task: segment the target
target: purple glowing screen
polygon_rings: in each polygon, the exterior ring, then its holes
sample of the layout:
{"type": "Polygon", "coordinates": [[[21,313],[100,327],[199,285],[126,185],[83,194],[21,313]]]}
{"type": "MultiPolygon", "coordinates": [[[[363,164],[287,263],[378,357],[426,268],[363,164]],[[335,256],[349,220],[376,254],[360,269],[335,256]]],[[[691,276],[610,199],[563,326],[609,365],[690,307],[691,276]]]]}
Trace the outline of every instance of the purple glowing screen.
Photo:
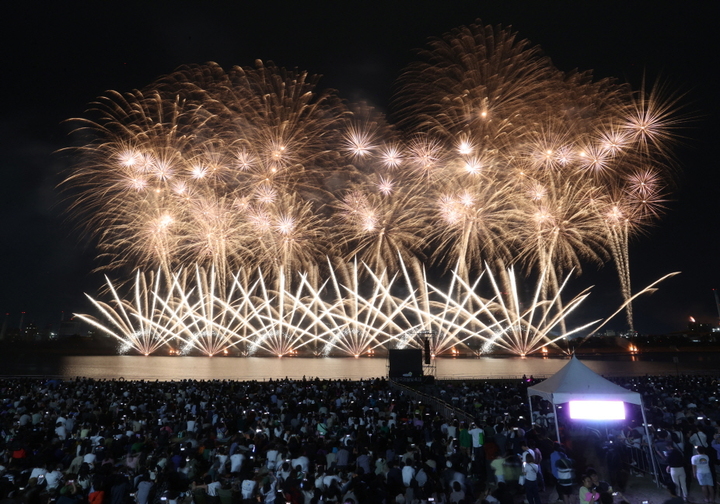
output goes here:
{"type": "Polygon", "coordinates": [[[626,418],[625,413],[624,401],[607,401],[570,401],[569,406],[570,418],[582,420],[622,420],[626,418]]]}

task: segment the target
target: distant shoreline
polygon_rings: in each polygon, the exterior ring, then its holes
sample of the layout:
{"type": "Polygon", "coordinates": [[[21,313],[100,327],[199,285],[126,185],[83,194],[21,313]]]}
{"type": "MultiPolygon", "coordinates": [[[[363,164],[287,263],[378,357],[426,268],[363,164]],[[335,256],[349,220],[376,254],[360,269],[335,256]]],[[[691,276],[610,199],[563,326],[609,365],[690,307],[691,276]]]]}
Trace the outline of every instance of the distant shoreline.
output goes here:
{"type": "MultiPolygon", "coordinates": [[[[18,342],[0,341],[0,352],[11,352],[19,357],[25,354],[41,355],[74,356],[96,356],[141,355],[136,352],[120,353],[115,342],[107,339],[73,338],[62,341],[18,342]]],[[[605,342],[601,340],[604,344],[600,346],[593,346],[587,342],[573,352],[579,356],[589,357],[594,356],[622,356],[659,354],[716,353],[720,352],[720,344],[712,343],[699,343],[683,345],[654,344],[646,345],[638,343],[636,352],[632,352],[615,344],[611,341],[605,342]]],[[[530,358],[567,358],[568,354],[552,348],[546,353],[535,352],[526,356],[530,358]]],[[[495,351],[481,356],[498,358],[517,357],[513,352],[495,351]]],[[[460,354],[456,355],[439,355],[437,359],[472,359],[478,357],[471,354],[460,354]]],[[[386,359],[387,355],[381,354],[374,356],[362,355],[362,359],[386,359]]],[[[316,357],[311,355],[297,355],[293,356],[284,356],[283,358],[311,359],[316,357]]],[[[218,355],[214,357],[242,358],[246,357],[232,352],[228,356],[218,355]]],[[[275,356],[253,355],[257,357],[278,358],[275,356]]],[[[162,356],[167,354],[156,352],[153,356],[162,356]]],[[[197,357],[207,358],[204,354],[197,357]]],[[[330,356],[341,358],[348,356],[330,356]]]]}
{"type": "MultiPolygon", "coordinates": [[[[1,376],[54,377],[72,378],[77,377],[109,379],[178,380],[189,378],[212,380],[265,380],[286,377],[297,379],[302,377],[337,378],[356,380],[389,375],[389,360],[381,357],[329,357],[313,358],[293,357],[271,358],[255,356],[236,358],[153,355],[73,355],[27,351],[19,352],[6,350],[0,353],[1,376]]],[[[632,355],[628,353],[587,351],[576,355],[599,375],[619,377],[657,375],[720,375],[720,353],[707,350],[697,352],[651,352],[632,355]]],[[[464,357],[435,358],[429,366],[423,366],[423,374],[438,379],[466,380],[501,379],[517,379],[524,375],[545,378],[554,374],[568,362],[567,355],[531,356],[524,358],[507,354],[474,358],[464,357]]]]}

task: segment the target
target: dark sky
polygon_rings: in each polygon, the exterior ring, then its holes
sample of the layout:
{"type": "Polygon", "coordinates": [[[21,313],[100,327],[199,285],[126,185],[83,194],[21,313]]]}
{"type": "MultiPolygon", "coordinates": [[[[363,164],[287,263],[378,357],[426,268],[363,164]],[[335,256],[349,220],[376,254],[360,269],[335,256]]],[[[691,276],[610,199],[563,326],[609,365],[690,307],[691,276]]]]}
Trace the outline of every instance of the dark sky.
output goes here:
{"type": "MultiPolygon", "coordinates": [[[[8,324],[18,326],[21,311],[41,326],[59,320],[61,312],[89,311],[82,292],[95,293],[103,280],[91,271],[96,266],[94,245],[75,231],[75,223],[64,212],[63,199],[55,187],[71,159],[55,151],[71,144],[65,119],[82,116],[88,103],[107,90],[127,91],[144,86],[182,64],[215,61],[225,67],[251,65],[256,58],[324,75],[320,86],[335,88],[349,101],[367,100],[381,110],[389,110],[393,82],[428,38],[482,18],[483,23],[510,25],[522,36],[539,45],[561,70],[592,69],[598,78],[614,76],[638,89],[644,73],[651,83],[660,77],[670,88],[683,93],[684,112],[695,116],[682,132],[685,138],[676,151],[678,162],[677,188],[661,223],[631,245],[631,265],[634,287],[639,288],[674,270],[683,274],[660,285],[660,291],[636,303],[636,327],[642,332],[656,333],[682,329],[690,316],[709,323],[718,321],[712,289],[720,284],[717,266],[720,175],[714,150],[719,136],[716,77],[719,48],[714,30],[719,9],[714,1],[515,0],[471,1],[456,0],[316,1],[280,1],[108,2],[14,2],[0,14],[3,66],[0,117],[0,255],[0,313],[9,313],[8,324]]],[[[597,284],[585,306],[590,315],[606,316],[611,307],[619,305],[616,275],[612,264],[573,283],[576,288],[597,284]]],[[[609,327],[622,328],[621,320],[609,327]]]]}

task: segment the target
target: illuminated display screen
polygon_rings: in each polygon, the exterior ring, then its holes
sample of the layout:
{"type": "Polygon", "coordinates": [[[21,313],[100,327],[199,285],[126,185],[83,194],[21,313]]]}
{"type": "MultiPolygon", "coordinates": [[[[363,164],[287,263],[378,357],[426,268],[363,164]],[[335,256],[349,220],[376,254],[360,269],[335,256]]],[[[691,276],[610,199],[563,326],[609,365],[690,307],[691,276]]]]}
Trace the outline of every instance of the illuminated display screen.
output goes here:
{"type": "Polygon", "coordinates": [[[570,418],[574,419],[589,420],[621,420],[625,419],[625,409],[623,401],[570,401],[569,406],[570,418]]]}

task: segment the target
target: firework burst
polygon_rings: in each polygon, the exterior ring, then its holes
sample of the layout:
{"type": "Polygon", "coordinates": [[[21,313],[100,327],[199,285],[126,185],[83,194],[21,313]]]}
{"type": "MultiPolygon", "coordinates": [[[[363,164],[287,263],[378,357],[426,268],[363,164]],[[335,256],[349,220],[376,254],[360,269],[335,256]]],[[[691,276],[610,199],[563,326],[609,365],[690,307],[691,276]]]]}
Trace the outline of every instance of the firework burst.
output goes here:
{"type": "Polygon", "coordinates": [[[182,67],[143,89],[124,94],[112,92],[98,99],[78,130],[88,135],[77,153],[80,161],[63,183],[86,230],[94,235],[107,270],[157,270],[164,281],[145,279],[132,303],[122,302],[111,285],[112,304],[95,303],[113,321],[108,328],[142,354],[180,338],[184,346],[210,355],[240,345],[244,352],[282,355],[310,346],[318,354],[339,351],[354,355],[398,343],[398,335],[430,330],[436,354],[481,338],[524,355],[548,341],[547,331],[539,329],[564,318],[530,313],[484,322],[477,318],[495,306],[519,314],[511,300],[490,302],[469,290],[487,263],[507,279],[506,268],[521,264],[526,275],[541,279],[533,306],[550,306],[564,314],[562,291],[568,274],[581,275],[583,266],[614,260],[632,328],[629,241],[659,218],[667,198],[670,177],[668,167],[678,99],[658,88],[635,92],[608,79],[595,81],[590,72],[560,72],[539,49],[509,30],[477,24],[459,28],[434,41],[402,75],[396,105],[397,129],[375,110],[342,102],[334,92],[317,91],[318,76],[265,63],[225,70],[215,64],[182,67]],[[435,288],[425,275],[427,265],[444,272],[451,291],[435,288]],[[402,284],[413,295],[403,297],[392,290],[402,284]],[[488,327],[499,329],[503,320],[502,336],[487,336],[488,327]],[[307,328],[296,320],[313,321],[307,328]],[[333,303],[325,301],[331,287],[333,303]]]}
{"type": "Polygon", "coordinates": [[[245,355],[338,355],[345,356],[382,355],[392,348],[422,347],[422,335],[429,335],[432,354],[437,356],[455,352],[482,353],[495,348],[525,356],[596,323],[587,324],[570,331],[558,331],[558,326],[588,295],[587,290],[563,305],[558,301],[568,276],[554,299],[541,297],[546,276],[541,274],[533,299],[522,304],[514,271],[506,271],[507,285],[497,280],[490,271],[483,272],[470,284],[454,270],[447,290],[431,284],[423,277],[421,286],[400,258],[400,273],[390,276],[387,271],[375,272],[368,266],[355,264],[339,273],[331,267],[329,276],[318,285],[303,274],[296,281],[297,288],[291,290],[281,281],[279,290],[267,284],[261,272],[236,274],[227,288],[223,288],[215,271],[196,267],[194,272],[181,271],[168,281],[161,281],[161,273],[147,275],[137,272],[133,291],[134,303],[123,301],[112,284],[107,281],[114,300],[109,304],[92,300],[105,322],[85,314],[80,317],[118,340],[122,351],[134,351],[146,355],[161,351],[184,353],[198,352],[209,356],[220,355],[232,351],[245,355]]]}

